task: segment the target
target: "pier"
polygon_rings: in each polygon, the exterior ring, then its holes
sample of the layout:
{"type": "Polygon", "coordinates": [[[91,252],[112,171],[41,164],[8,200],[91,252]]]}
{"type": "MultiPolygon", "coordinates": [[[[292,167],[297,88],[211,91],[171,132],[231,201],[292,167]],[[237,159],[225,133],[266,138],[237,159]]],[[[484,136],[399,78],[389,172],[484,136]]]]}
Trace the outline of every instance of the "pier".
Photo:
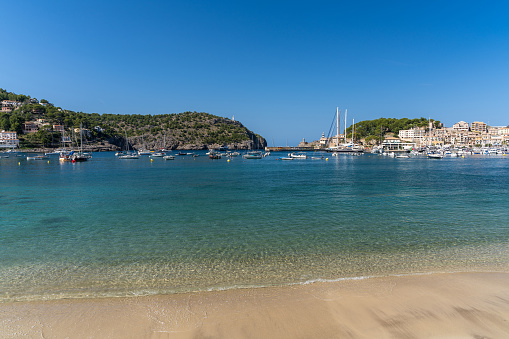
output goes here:
{"type": "Polygon", "coordinates": [[[363,149],[359,149],[343,148],[333,150],[324,148],[304,147],[279,146],[281,147],[265,147],[265,151],[268,152],[302,152],[306,151],[315,152],[319,152],[340,153],[363,153],[364,151],[363,149]]]}

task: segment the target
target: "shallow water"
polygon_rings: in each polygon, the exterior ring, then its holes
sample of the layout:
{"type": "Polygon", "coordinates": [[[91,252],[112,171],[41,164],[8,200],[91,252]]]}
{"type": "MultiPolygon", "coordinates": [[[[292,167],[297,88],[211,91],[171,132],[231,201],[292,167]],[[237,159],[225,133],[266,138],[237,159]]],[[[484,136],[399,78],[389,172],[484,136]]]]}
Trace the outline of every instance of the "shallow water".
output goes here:
{"type": "Polygon", "coordinates": [[[371,155],[333,157],[325,155],[329,160],[311,160],[277,161],[277,155],[257,160],[230,159],[210,160],[203,153],[197,158],[185,156],[169,161],[144,157],[138,160],[119,160],[111,153],[97,153],[92,160],[84,163],[59,163],[57,158],[38,162],[15,158],[0,159],[0,301],[73,297],[116,296],[300,283],[322,279],[444,271],[493,270],[507,271],[509,260],[509,157],[479,157],[432,159],[423,158],[397,159],[371,155]]]}

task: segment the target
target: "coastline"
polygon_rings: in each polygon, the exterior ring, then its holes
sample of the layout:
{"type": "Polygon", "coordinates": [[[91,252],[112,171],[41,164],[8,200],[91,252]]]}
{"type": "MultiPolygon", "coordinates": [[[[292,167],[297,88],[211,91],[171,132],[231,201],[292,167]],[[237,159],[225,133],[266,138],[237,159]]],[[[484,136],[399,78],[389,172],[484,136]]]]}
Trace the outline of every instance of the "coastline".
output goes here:
{"type": "Polygon", "coordinates": [[[316,338],[383,338],[406,337],[426,338],[440,336],[465,338],[482,337],[503,337],[509,335],[509,273],[470,273],[440,273],[354,279],[277,287],[236,289],[231,290],[134,297],[87,299],[68,299],[26,302],[12,302],[0,304],[0,332],[6,338],[30,337],[115,338],[316,338]]]}

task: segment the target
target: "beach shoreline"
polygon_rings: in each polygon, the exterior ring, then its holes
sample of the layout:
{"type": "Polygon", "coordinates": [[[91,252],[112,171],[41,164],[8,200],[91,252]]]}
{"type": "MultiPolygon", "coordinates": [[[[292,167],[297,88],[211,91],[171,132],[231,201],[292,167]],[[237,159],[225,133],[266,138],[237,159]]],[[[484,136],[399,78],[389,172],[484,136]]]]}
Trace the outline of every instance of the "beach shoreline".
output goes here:
{"type": "Polygon", "coordinates": [[[444,337],[466,338],[509,337],[509,273],[470,273],[439,273],[355,279],[276,287],[235,289],[231,290],[148,296],[87,299],[68,299],[26,302],[12,302],[0,304],[0,332],[3,338],[36,337],[71,338],[374,338],[415,338],[444,337]]]}

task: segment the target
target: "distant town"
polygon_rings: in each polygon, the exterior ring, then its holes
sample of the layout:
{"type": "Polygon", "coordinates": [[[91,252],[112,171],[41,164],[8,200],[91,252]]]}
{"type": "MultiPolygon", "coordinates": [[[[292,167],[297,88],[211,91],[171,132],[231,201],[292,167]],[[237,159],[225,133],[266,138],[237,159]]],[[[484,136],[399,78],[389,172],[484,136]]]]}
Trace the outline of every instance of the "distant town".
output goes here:
{"type": "MultiPolygon", "coordinates": [[[[485,122],[475,121],[471,123],[463,121],[457,122],[451,127],[444,127],[441,123],[435,128],[432,120],[427,127],[417,127],[403,130],[399,130],[397,137],[390,133],[383,133],[382,140],[382,144],[409,144],[415,147],[434,146],[445,146],[449,145],[459,147],[480,147],[509,145],[509,126],[488,126],[485,122]]],[[[350,143],[357,142],[361,145],[368,146],[381,143],[379,141],[360,139],[355,139],[355,134],[352,139],[352,131],[349,135],[341,134],[332,136],[328,138],[323,134],[319,140],[309,143],[304,140],[299,144],[300,147],[311,146],[317,148],[335,148],[350,143]]]]}

